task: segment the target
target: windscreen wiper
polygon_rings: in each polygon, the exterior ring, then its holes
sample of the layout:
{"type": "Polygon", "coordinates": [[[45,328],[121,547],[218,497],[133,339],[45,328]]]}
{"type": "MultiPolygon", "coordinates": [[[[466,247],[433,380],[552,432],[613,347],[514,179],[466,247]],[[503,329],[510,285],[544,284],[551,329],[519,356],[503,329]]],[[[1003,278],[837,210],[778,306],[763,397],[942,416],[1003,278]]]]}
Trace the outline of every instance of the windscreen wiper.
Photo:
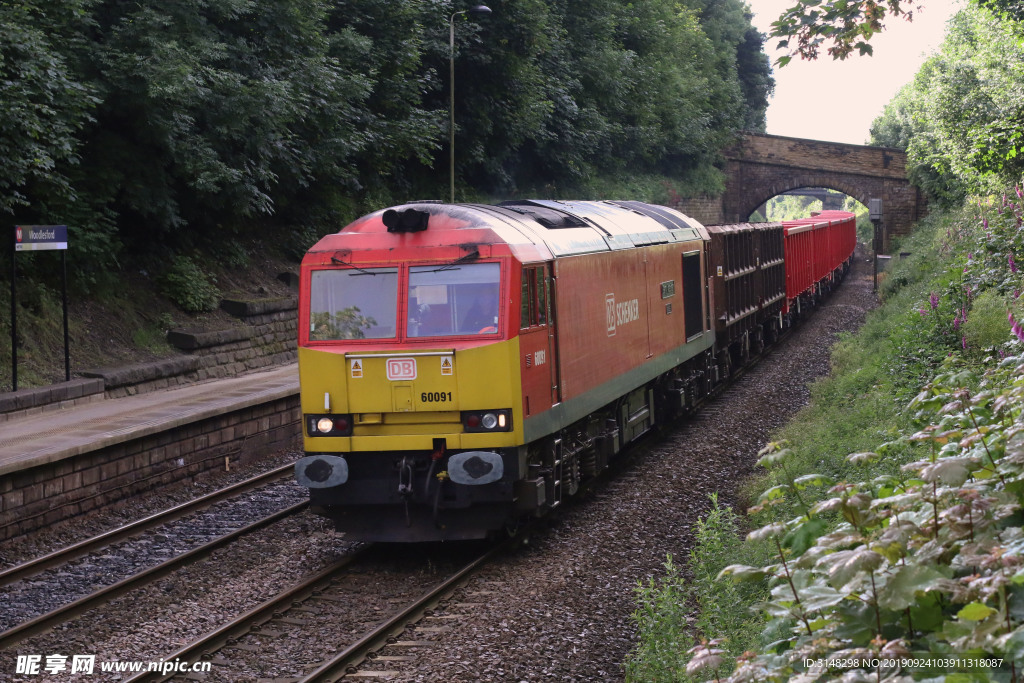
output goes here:
{"type": "Polygon", "coordinates": [[[479,258],[480,254],[477,249],[458,258],[451,262],[429,272],[440,272],[456,268],[459,265],[479,258]]]}
{"type": "Polygon", "coordinates": [[[362,274],[375,276],[381,273],[379,273],[364,269],[354,264],[345,261],[334,256],[332,256],[331,259],[332,263],[349,267],[358,271],[362,274]]]}

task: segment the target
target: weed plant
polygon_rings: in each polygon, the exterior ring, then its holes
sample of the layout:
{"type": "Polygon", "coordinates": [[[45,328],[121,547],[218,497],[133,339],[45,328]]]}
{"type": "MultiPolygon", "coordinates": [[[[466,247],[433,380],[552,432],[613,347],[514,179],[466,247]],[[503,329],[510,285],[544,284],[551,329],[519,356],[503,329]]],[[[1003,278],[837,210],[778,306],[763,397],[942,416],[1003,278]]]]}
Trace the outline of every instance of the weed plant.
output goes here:
{"type": "MultiPolygon", "coordinates": [[[[852,680],[1020,680],[1024,674],[1024,464],[1024,318],[1017,261],[1024,258],[1024,193],[1018,186],[1013,192],[925,222],[900,248],[911,253],[889,274],[882,289],[886,304],[872,314],[856,336],[847,336],[835,346],[833,376],[814,383],[811,403],[759,456],[766,473],[746,490],[753,502],[742,525],[756,526],[746,540],[701,537],[690,559],[690,573],[707,575],[695,562],[724,567],[717,579],[748,589],[730,596],[736,614],[729,620],[716,610],[723,589],[694,578],[684,591],[690,618],[673,613],[671,625],[688,624],[688,633],[675,636],[686,664],[665,655],[649,659],[644,644],[664,639],[657,617],[638,609],[641,640],[627,667],[628,680],[669,680],[680,671],[696,680],[767,681],[842,678],[852,680]],[[728,623],[765,615],[760,633],[728,627],[728,623]],[[949,656],[964,664],[922,666],[905,663],[949,656]],[[829,659],[844,660],[832,666],[811,663],[829,659]],[[772,559],[751,562],[761,552],[772,559]],[[871,663],[891,659],[889,668],[871,663]]],[[[661,605],[680,594],[678,569],[638,588],[641,606],[661,605]]]]}

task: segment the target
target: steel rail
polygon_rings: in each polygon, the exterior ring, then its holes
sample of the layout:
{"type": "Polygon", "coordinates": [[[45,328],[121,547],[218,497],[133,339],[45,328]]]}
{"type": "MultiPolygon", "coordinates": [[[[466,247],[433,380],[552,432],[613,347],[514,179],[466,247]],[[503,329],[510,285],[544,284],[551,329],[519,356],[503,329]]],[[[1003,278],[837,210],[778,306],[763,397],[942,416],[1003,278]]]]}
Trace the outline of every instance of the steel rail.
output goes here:
{"type": "MultiPolygon", "coordinates": [[[[292,603],[301,601],[310,595],[323,583],[367,552],[371,546],[364,546],[324,569],[305,578],[301,582],[234,619],[190,644],[163,658],[163,661],[176,661],[191,662],[210,657],[223,646],[244,635],[263,623],[286,611],[292,603]]],[[[157,682],[171,679],[174,674],[165,675],[158,672],[144,672],[128,679],[125,683],[157,682]]]]}
{"type": "Polygon", "coordinates": [[[221,501],[284,477],[293,469],[293,465],[289,464],[263,473],[201,497],[138,520],[34,559],[0,571],[0,587],[2,587],[81,557],[89,553],[158,526],[168,523],[221,501]]]}
{"type": "Polygon", "coordinates": [[[126,593],[148,584],[181,568],[204,558],[215,550],[246,534],[269,525],[306,508],[309,501],[303,501],[172,558],[81,598],[1,633],[0,638],[0,651],[31,636],[44,632],[89,610],[106,603],[126,593]]]}
{"type": "Polygon", "coordinates": [[[369,653],[385,645],[390,638],[404,631],[410,620],[415,621],[422,617],[425,611],[432,608],[482,565],[488,562],[501,553],[519,543],[519,539],[509,539],[499,544],[468,564],[436,587],[427,592],[400,612],[383,622],[306,676],[298,679],[298,683],[331,683],[351,673],[348,669],[362,662],[369,653]]]}

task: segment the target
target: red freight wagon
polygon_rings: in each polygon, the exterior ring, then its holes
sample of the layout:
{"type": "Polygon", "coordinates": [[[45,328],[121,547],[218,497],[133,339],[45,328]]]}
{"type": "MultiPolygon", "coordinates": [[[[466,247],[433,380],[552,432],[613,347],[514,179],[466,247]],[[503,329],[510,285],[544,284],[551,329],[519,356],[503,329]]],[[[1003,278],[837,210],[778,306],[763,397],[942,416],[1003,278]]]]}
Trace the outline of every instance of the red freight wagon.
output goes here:
{"type": "Polygon", "coordinates": [[[836,270],[851,258],[856,246],[856,215],[842,211],[830,210],[820,212],[816,218],[830,221],[830,257],[832,270],[836,270]]]}
{"type": "Polygon", "coordinates": [[[828,211],[817,214],[812,218],[783,222],[786,238],[786,277],[787,313],[794,309],[799,312],[801,298],[810,299],[818,295],[822,284],[831,284],[835,271],[848,266],[853,254],[856,238],[855,214],[839,211],[828,211]]]}
{"type": "Polygon", "coordinates": [[[815,283],[814,270],[814,243],[813,224],[802,221],[784,221],[786,276],[786,303],[783,311],[788,314],[794,309],[799,312],[799,300],[802,295],[811,291],[815,283]]]}

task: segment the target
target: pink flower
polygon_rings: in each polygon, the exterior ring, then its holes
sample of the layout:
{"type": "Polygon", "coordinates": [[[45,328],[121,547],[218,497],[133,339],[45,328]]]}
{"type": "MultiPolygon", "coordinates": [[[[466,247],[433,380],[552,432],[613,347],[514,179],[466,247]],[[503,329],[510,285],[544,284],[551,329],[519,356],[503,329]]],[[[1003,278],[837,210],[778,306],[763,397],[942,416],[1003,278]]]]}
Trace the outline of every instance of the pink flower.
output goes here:
{"type": "Polygon", "coordinates": [[[939,298],[935,293],[930,293],[929,301],[931,306],[931,310],[936,310],[939,302],[939,298]]]}
{"type": "Polygon", "coordinates": [[[966,336],[963,336],[962,339],[962,347],[965,351],[967,349],[967,345],[966,336]]]}
{"type": "Polygon", "coordinates": [[[1008,256],[1008,263],[1010,267],[1011,272],[1016,273],[1018,269],[1015,263],[1012,252],[1008,256]]]}
{"type": "Polygon", "coordinates": [[[1019,185],[1015,185],[1015,191],[1019,199],[1024,199],[1024,193],[1019,185]]]}

